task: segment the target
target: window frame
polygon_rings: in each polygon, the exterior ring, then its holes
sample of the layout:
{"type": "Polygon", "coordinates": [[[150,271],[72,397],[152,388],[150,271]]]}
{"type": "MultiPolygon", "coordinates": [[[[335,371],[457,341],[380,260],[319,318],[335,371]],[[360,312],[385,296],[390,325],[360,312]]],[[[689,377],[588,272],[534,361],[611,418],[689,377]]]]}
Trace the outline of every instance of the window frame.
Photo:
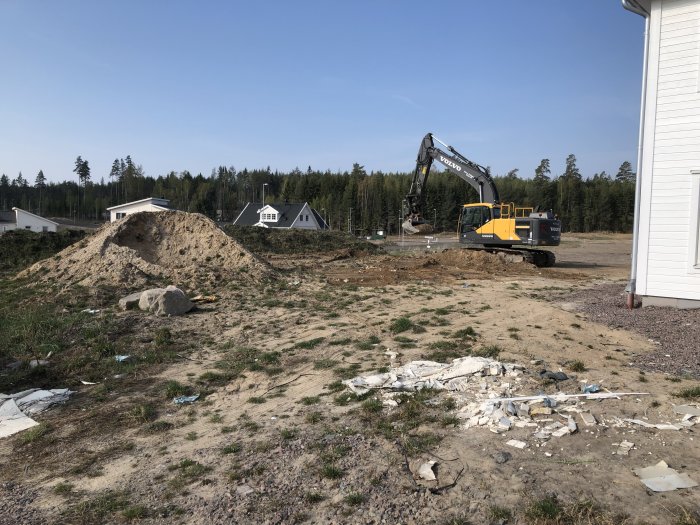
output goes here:
{"type": "Polygon", "coordinates": [[[696,274],[700,272],[700,169],[695,170],[691,170],[691,181],[690,218],[690,231],[688,251],[688,273],[696,274]]]}

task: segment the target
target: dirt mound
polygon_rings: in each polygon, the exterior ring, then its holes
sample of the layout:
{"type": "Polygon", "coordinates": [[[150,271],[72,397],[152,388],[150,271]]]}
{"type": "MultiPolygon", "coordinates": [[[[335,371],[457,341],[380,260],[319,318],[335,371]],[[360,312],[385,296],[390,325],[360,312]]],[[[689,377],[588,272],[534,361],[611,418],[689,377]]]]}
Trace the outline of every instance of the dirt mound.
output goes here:
{"type": "Polygon", "coordinates": [[[531,264],[521,260],[520,256],[513,256],[502,253],[491,253],[484,251],[465,249],[448,249],[431,256],[441,265],[457,267],[461,269],[492,275],[497,274],[519,273],[532,274],[537,273],[537,268],[531,264]]]}
{"type": "Polygon", "coordinates": [[[57,282],[69,286],[74,285],[93,286],[98,284],[133,289],[149,284],[176,284],[189,289],[205,286],[216,286],[229,279],[257,281],[272,274],[274,270],[222,231],[209,219],[202,215],[176,211],[172,212],[142,213],[130,215],[120,221],[103,226],[92,236],[60,252],[51,258],[38,262],[17,277],[36,276],[45,281],[57,282]]]}
{"type": "Polygon", "coordinates": [[[539,269],[528,263],[486,252],[464,249],[448,249],[441,252],[430,253],[370,256],[363,258],[344,261],[336,261],[334,265],[323,272],[330,283],[349,283],[367,286],[380,286],[403,283],[411,281],[440,282],[454,281],[456,279],[491,279],[497,276],[530,275],[539,274],[539,269]]]}

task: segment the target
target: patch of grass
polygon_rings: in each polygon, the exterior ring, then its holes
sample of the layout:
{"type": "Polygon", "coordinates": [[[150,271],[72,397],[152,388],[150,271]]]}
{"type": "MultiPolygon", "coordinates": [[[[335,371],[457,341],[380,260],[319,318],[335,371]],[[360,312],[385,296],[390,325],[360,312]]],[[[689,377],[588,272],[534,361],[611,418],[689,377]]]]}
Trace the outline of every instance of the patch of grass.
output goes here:
{"type": "Polygon", "coordinates": [[[507,522],[511,520],[513,516],[512,511],[508,508],[496,505],[489,506],[489,508],[487,513],[490,519],[496,521],[507,522]]]}
{"type": "Polygon", "coordinates": [[[585,372],[587,369],[585,365],[582,361],[578,360],[576,360],[568,364],[568,368],[572,371],[582,373],[580,372],[585,372]]]}
{"type": "Polygon", "coordinates": [[[235,454],[241,451],[243,446],[239,443],[234,442],[226,446],[222,449],[222,453],[225,454],[235,454]]]}
{"type": "Polygon", "coordinates": [[[305,417],[305,421],[310,424],[315,424],[323,420],[323,416],[320,412],[316,411],[308,413],[305,417]]]}
{"type": "Polygon", "coordinates": [[[300,400],[301,404],[309,406],[310,405],[314,405],[320,403],[320,397],[318,396],[310,396],[308,397],[304,397],[300,400]]]}
{"type": "Polygon", "coordinates": [[[247,402],[249,403],[256,404],[262,404],[266,402],[267,401],[265,397],[259,396],[253,396],[249,398],[248,398],[247,402]]]}
{"type": "Polygon", "coordinates": [[[382,400],[375,398],[370,398],[361,403],[361,407],[362,411],[366,413],[374,413],[381,412],[383,407],[382,400]]]}
{"type": "Polygon", "coordinates": [[[334,393],[339,392],[345,390],[345,386],[342,382],[341,380],[337,380],[325,386],[325,388],[330,391],[328,392],[334,393]]]}
{"type": "Polygon", "coordinates": [[[220,373],[211,371],[207,371],[199,376],[196,383],[204,384],[210,386],[222,386],[227,384],[232,378],[230,374],[220,373]]]}
{"type": "Polygon", "coordinates": [[[362,493],[355,492],[347,495],[344,499],[345,503],[351,505],[356,506],[360,505],[365,502],[366,498],[362,493]]]}
{"type": "Polygon", "coordinates": [[[414,323],[407,317],[399,317],[390,324],[390,328],[391,332],[396,333],[401,333],[409,330],[414,327],[414,323]]]}
{"type": "Polygon", "coordinates": [[[332,464],[327,463],[322,466],[320,473],[322,477],[329,479],[338,479],[344,476],[345,472],[340,468],[332,464]]]}
{"type": "Polygon", "coordinates": [[[198,435],[196,431],[190,431],[185,437],[185,439],[190,441],[194,441],[198,439],[198,435]]]}
{"type": "Polygon", "coordinates": [[[120,491],[107,490],[65,510],[62,514],[64,518],[75,522],[84,523],[104,523],[106,517],[114,513],[127,509],[130,504],[128,493],[120,491]]]}
{"type": "Polygon", "coordinates": [[[531,501],[525,509],[525,515],[528,519],[535,520],[555,520],[562,514],[563,509],[556,495],[551,495],[531,501]]]}
{"type": "Polygon", "coordinates": [[[159,420],[151,423],[144,429],[150,433],[158,433],[168,431],[174,429],[174,424],[170,422],[163,420],[159,420]]]}
{"type": "Polygon", "coordinates": [[[477,350],[472,353],[474,356],[488,358],[496,359],[503,350],[500,346],[496,345],[490,345],[481,348],[477,350]]]}
{"type": "Polygon", "coordinates": [[[319,337],[313,339],[296,343],[294,346],[295,349],[311,349],[315,348],[321,344],[325,339],[324,337],[319,337]]]}
{"type": "Polygon", "coordinates": [[[166,398],[172,398],[185,395],[192,395],[192,389],[190,386],[184,385],[179,382],[175,380],[170,380],[166,382],[164,389],[166,398]]]}
{"type": "Polygon", "coordinates": [[[466,338],[473,339],[477,337],[477,334],[474,329],[470,326],[466,327],[466,328],[455,331],[452,335],[453,338],[466,339],[466,338]]]}
{"type": "Polygon", "coordinates": [[[183,459],[178,464],[169,466],[168,471],[177,471],[179,478],[188,482],[194,481],[212,470],[211,467],[203,465],[196,461],[188,459],[183,459]]]}
{"type": "Polygon", "coordinates": [[[700,399],[700,386],[693,387],[689,387],[673,393],[671,394],[676,397],[680,397],[684,399],[700,399]]]}
{"type": "Polygon", "coordinates": [[[279,432],[283,440],[291,440],[296,438],[298,434],[296,430],[294,429],[283,429],[279,432]]]}
{"type": "Polygon", "coordinates": [[[351,344],[353,340],[350,338],[340,338],[342,339],[337,339],[328,341],[328,344],[332,346],[343,346],[351,344]]]}
{"type": "Polygon", "coordinates": [[[51,432],[53,429],[50,425],[45,423],[42,423],[38,425],[30,428],[20,433],[17,440],[20,445],[27,445],[38,441],[51,432]]]}
{"type": "Polygon", "coordinates": [[[147,518],[150,514],[148,507],[141,505],[134,505],[128,507],[122,511],[122,515],[125,519],[130,520],[135,520],[147,518]]]}
{"type": "Polygon", "coordinates": [[[58,482],[53,488],[53,492],[58,495],[62,495],[65,496],[70,494],[73,492],[74,486],[73,484],[66,482],[58,482]]]}
{"type": "Polygon", "coordinates": [[[339,362],[335,360],[329,359],[322,359],[320,360],[314,361],[314,369],[327,369],[332,368],[339,364],[339,362]]]}
{"type": "Polygon", "coordinates": [[[318,492],[309,492],[304,495],[304,501],[311,504],[315,504],[320,502],[326,499],[326,497],[322,494],[318,492]]]}
{"type": "Polygon", "coordinates": [[[157,418],[157,413],[154,407],[150,404],[139,404],[131,409],[127,414],[128,418],[141,424],[151,422],[157,418]]]}

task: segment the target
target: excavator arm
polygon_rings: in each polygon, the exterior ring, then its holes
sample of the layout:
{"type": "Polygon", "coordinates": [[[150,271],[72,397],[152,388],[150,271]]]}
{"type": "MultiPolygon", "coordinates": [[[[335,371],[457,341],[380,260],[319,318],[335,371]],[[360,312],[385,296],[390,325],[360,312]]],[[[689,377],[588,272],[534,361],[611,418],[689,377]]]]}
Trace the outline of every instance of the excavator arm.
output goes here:
{"type": "Polygon", "coordinates": [[[450,171],[471,185],[479,193],[479,202],[498,203],[499,199],[498,191],[492,178],[486,168],[469,160],[451,147],[429,133],[422,140],[410,189],[405,198],[407,211],[403,225],[404,229],[410,233],[417,233],[425,222],[423,219],[424,191],[433,161],[437,161],[450,171]],[[450,152],[448,153],[435,146],[435,140],[444,146],[450,152]]]}

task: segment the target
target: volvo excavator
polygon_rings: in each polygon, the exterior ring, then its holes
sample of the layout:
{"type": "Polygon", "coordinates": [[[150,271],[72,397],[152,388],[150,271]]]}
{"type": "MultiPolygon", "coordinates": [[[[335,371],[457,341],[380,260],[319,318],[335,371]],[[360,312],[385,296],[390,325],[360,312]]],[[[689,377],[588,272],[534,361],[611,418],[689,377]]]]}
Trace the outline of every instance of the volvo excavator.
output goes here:
{"type": "Polygon", "coordinates": [[[517,207],[512,203],[500,203],[498,191],[494,181],[486,168],[471,161],[429,132],[422,140],[410,189],[405,198],[407,212],[402,225],[404,231],[410,234],[431,232],[433,227],[423,217],[426,185],[432,164],[436,161],[469,184],[478,192],[480,202],[461,205],[458,227],[459,242],[469,248],[491,252],[521,255],[525,260],[539,267],[547,267],[555,265],[555,256],[551,251],[513,246],[556,246],[560,244],[561,223],[551,211],[538,211],[531,207],[517,207]],[[435,146],[435,141],[445,147],[447,152],[435,146]]]}

